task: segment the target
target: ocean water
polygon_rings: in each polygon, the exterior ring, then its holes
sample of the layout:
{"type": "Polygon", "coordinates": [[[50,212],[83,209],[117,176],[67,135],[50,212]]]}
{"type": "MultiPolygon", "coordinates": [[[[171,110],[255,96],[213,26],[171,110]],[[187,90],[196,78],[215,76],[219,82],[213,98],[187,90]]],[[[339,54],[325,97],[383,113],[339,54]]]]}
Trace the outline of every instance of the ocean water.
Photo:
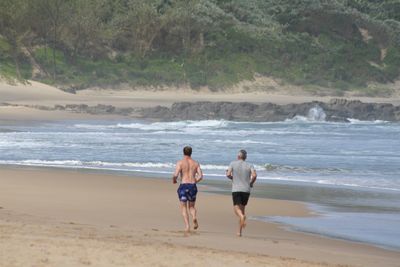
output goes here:
{"type": "Polygon", "coordinates": [[[291,229],[305,232],[319,234],[335,238],[339,238],[347,240],[368,243],[384,248],[394,250],[400,250],[400,232],[398,229],[400,225],[400,216],[395,213],[384,213],[362,212],[340,212],[332,210],[328,207],[319,206],[315,205],[311,205],[314,210],[318,211],[319,217],[270,217],[258,218],[263,220],[287,224],[291,229]]]}
{"type": "MultiPolygon", "coordinates": [[[[310,110],[309,117],[300,117],[280,122],[267,123],[235,122],[220,120],[162,122],[138,121],[140,120],[76,121],[41,123],[26,125],[0,125],[0,165],[18,165],[94,169],[152,175],[159,177],[170,177],[176,161],[181,158],[183,145],[193,146],[193,157],[200,162],[205,175],[205,179],[219,181],[224,179],[224,173],[230,161],[234,160],[239,149],[246,149],[248,153],[248,160],[256,166],[260,183],[288,184],[305,188],[327,188],[326,192],[322,190],[317,197],[310,198],[309,192],[296,199],[318,205],[320,214],[336,215],[336,219],[346,213],[352,218],[362,218],[373,226],[374,215],[387,219],[386,233],[394,235],[400,233],[400,152],[400,124],[381,121],[367,122],[352,120],[348,123],[337,123],[325,122],[323,114],[318,110],[310,110]],[[363,191],[383,197],[365,199],[363,191]],[[328,209],[336,205],[343,208],[339,210],[328,209]],[[341,194],[348,191],[353,193],[341,194]]],[[[344,229],[341,234],[331,230],[326,224],[326,231],[316,230],[314,232],[391,247],[400,248],[400,241],[385,241],[383,235],[376,229],[369,229],[376,234],[362,240],[360,231],[344,229]]],[[[313,232],[315,224],[324,225],[325,221],[321,221],[311,218],[311,223],[295,219],[269,218],[271,220],[280,221],[304,231],[313,232]]],[[[345,223],[355,225],[357,221],[346,218],[345,223]]],[[[272,193],[262,196],[273,197],[272,193]]]]}

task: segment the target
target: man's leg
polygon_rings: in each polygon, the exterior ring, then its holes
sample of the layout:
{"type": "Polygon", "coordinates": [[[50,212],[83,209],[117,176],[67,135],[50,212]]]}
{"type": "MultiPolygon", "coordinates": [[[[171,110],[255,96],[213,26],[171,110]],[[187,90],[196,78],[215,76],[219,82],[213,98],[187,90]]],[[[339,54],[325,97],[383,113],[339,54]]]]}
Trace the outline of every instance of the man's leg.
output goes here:
{"type": "Polygon", "coordinates": [[[190,231],[189,216],[188,211],[188,207],[187,202],[181,201],[180,204],[181,210],[185,225],[185,234],[189,233],[190,231]]]}
{"type": "Polygon", "coordinates": [[[197,212],[196,208],[195,207],[195,202],[189,202],[189,210],[191,214],[194,226],[195,231],[197,229],[198,229],[197,212]]]}
{"type": "Polygon", "coordinates": [[[244,212],[244,206],[242,205],[234,205],[234,209],[235,213],[239,218],[239,227],[237,235],[240,236],[242,235],[242,230],[244,226],[245,228],[245,222],[246,218],[244,212]]]}
{"type": "Polygon", "coordinates": [[[241,223],[243,229],[244,228],[246,227],[246,219],[245,210],[245,206],[243,205],[239,205],[241,211],[243,215],[241,223]]]}
{"type": "Polygon", "coordinates": [[[246,227],[246,221],[245,208],[247,204],[249,199],[250,193],[243,193],[241,197],[241,204],[239,206],[240,209],[242,214],[243,214],[243,217],[241,217],[241,221],[240,223],[243,229],[244,228],[246,227]]]}

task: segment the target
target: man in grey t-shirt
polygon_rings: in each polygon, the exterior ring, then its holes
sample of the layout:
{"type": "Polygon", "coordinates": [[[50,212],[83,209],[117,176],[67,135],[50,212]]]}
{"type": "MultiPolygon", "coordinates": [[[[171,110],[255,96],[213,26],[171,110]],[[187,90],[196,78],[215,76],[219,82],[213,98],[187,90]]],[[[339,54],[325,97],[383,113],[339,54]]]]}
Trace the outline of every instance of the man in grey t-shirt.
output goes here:
{"type": "Polygon", "coordinates": [[[250,194],[251,189],[257,178],[257,174],[255,170],[253,165],[246,162],[245,161],[247,157],[247,152],[244,150],[240,150],[237,157],[237,161],[231,162],[226,173],[227,177],[232,180],[232,194],[234,209],[235,214],[239,217],[239,230],[237,234],[238,236],[242,236],[242,230],[246,225],[245,206],[247,205],[250,194]]]}

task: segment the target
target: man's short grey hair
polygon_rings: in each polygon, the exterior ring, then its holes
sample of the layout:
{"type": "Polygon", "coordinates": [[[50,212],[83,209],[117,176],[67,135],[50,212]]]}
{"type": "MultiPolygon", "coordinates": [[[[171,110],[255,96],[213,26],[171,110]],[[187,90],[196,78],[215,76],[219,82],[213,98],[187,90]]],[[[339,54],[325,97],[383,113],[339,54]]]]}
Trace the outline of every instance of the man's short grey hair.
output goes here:
{"type": "Polygon", "coordinates": [[[238,155],[241,159],[246,160],[247,156],[247,151],[243,149],[239,151],[238,155]]]}

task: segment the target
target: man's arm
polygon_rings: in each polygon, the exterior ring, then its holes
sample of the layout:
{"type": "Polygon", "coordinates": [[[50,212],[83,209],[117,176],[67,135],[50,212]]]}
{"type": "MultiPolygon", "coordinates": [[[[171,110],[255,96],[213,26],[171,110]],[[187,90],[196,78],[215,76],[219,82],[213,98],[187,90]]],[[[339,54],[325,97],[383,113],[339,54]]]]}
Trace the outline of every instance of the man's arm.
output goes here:
{"type": "Polygon", "coordinates": [[[231,165],[230,165],[226,171],[226,177],[232,180],[233,178],[233,169],[231,165]]]}
{"type": "Polygon", "coordinates": [[[196,179],[195,177],[196,183],[200,182],[203,178],[203,173],[201,169],[200,164],[198,164],[196,172],[196,179]]]}
{"type": "Polygon", "coordinates": [[[172,178],[173,184],[176,184],[180,173],[181,173],[181,164],[179,160],[176,165],[176,168],[172,178]]]}
{"type": "Polygon", "coordinates": [[[252,188],[257,178],[257,174],[255,169],[253,167],[251,170],[251,176],[250,185],[252,188]]]}

